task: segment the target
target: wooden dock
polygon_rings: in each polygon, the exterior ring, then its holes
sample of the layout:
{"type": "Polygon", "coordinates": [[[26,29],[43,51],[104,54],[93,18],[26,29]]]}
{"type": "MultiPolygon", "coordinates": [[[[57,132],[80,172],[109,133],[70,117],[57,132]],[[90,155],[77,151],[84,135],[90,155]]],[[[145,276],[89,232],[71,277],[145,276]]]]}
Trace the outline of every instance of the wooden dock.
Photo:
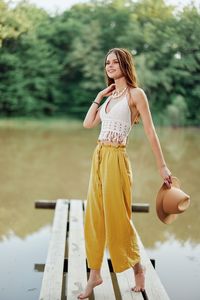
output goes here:
{"type": "MultiPolygon", "coordinates": [[[[59,199],[55,201],[49,201],[43,200],[35,202],[35,208],[50,208],[55,210],[51,236],[44,271],[39,300],[62,300],[64,299],[73,300],[77,299],[77,295],[83,290],[86,284],[89,273],[87,266],[84,241],[84,232],[83,230],[84,216],[86,202],[72,199],[68,200],[64,199],[59,199]]],[[[112,269],[112,264],[107,250],[105,252],[102,267],[103,284],[95,288],[93,295],[89,298],[92,300],[142,300],[146,299],[153,300],[170,300],[152,264],[145,251],[141,240],[138,235],[139,245],[143,264],[146,268],[146,282],[145,291],[141,293],[136,293],[130,290],[135,285],[132,268],[121,273],[114,273],[112,269]]],[[[148,204],[134,204],[131,211],[137,211],[148,212],[149,208],[148,204]]]]}

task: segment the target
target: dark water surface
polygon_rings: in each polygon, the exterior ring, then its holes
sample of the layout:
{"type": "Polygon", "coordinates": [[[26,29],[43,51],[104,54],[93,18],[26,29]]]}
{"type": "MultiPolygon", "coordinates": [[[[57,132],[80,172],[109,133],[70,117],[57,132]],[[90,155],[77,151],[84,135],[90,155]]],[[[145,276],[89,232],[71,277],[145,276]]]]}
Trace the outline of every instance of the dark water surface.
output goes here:
{"type": "MultiPolygon", "coordinates": [[[[86,199],[92,153],[96,144],[99,128],[88,130],[82,128],[82,124],[76,121],[64,121],[28,122],[0,121],[0,273],[0,300],[29,300],[38,299],[43,273],[38,270],[36,264],[45,263],[54,211],[34,209],[34,201],[40,199],[77,198],[86,199]]],[[[150,206],[150,214],[134,214],[133,219],[136,226],[150,257],[156,259],[156,269],[169,295],[171,300],[195,300],[200,299],[200,204],[199,195],[200,137],[198,129],[190,128],[186,129],[156,128],[167,163],[173,174],[180,178],[184,191],[191,195],[191,207],[172,224],[168,226],[161,223],[155,214],[155,198],[162,181],[156,167],[155,160],[150,147],[141,126],[134,127],[129,139],[128,152],[132,164],[134,184],[133,202],[148,202],[150,206]]]]}

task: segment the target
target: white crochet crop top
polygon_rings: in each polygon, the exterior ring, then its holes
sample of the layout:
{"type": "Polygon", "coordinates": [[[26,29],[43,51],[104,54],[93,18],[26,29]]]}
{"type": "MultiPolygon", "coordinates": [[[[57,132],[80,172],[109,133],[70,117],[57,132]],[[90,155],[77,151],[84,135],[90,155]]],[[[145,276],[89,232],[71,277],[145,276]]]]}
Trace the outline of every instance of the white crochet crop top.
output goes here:
{"type": "Polygon", "coordinates": [[[110,98],[107,98],[103,105],[101,107],[100,112],[101,126],[101,130],[98,139],[100,141],[107,141],[121,144],[126,145],[128,136],[130,131],[132,127],[131,122],[131,112],[129,107],[128,100],[126,94],[123,98],[113,105],[109,112],[106,112],[106,108],[110,98]]]}

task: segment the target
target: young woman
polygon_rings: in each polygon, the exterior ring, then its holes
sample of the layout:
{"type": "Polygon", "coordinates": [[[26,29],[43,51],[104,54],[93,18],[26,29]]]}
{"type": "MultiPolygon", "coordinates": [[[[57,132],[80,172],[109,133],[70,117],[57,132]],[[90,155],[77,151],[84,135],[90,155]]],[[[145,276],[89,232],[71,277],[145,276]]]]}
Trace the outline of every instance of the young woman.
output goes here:
{"type": "Polygon", "coordinates": [[[107,54],[105,58],[105,71],[108,87],[98,93],[96,98],[91,105],[84,120],[83,125],[86,128],[92,128],[96,126],[101,122],[101,130],[93,156],[87,199],[87,204],[84,228],[87,260],[90,271],[89,279],[85,289],[78,297],[80,299],[88,298],[92,292],[94,287],[103,282],[100,272],[105,246],[108,247],[114,271],[120,272],[133,267],[136,285],[131,290],[138,292],[144,290],[145,286],[145,271],[140,261],[140,255],[135,232],[131,220],[132,182],[132,172],[130,162],[126,151],[127,139],[130,131],[134,124],[138,122],[139,117],[141,117],[145,131],[156,159],[158,169],[162,178],[169,189],[172,182],[171,173],[166,164],[156,132],[153,123],[146,95],[142,89],[138,87],[132,55],[128,50],[120,48],[112,48],[107,54]],[[104,97],[108,97],[101,107],[100,104],[104,97]]]}

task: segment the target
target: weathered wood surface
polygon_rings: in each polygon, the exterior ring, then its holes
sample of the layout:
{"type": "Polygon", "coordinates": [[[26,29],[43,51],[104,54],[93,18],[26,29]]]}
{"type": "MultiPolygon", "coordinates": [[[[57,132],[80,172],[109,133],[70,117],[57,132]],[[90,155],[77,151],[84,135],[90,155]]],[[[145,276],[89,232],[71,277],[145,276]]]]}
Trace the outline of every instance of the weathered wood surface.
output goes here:
{"type": "Polygon", "coordinates": [[[138,293],[131,291],[131,287],[132,289],[135,285],[135,283],[133,269],[129,269],[125,271],[120,273],[116,273],[118,283],[121,294],[121,298],[124,300],[144,300],[142,294],[143,293],[138,293]]]}
{"type": "Polygon", "coordinates": [[[163,285],[160,280],[160,279],[153,266],[145,250],[137,231],[136,230],[139,246],[143,264],[146,269],[145,278],[146,279],[145,282],[146,282],[145,286],[145,290],[149,300],[170,300],[170,299],[165,290],[163,285]]]}
{"type": "MultiPolygon", "coordinates": [[[[42,201],[42,208],[50,203],[56,207],[55,212],[51,238],[43,278],[40,296],[40,300],[60,300],[64,299],[73,300],[77,299],[77,295],[83,290],[87,282],[86,256],[85,252],[84,235],[84,212],[83,207],[86,207],[86,201],[78,200],[67,200],[64,199],[53,201],[42,201]],[[65,282],[63,282],[63,269],[65,260],[68,260],[68,270],[65,282]],[[69,206],[69,231],[67,236],[68,208],[69,206]],[[69,249],[65,258],[65,248],[69,249]]],[[[141,254],[142,262],[146,269],[146,278],[145,293],[136,293],[130,290],[135,285],[133,271],[131,268],[121,273],[116,273],[116,279],[113,286],[113,280],[109,266],[108,262],[109,258],[109,252],[105,250],[101,271],[104,283],[94,289],[94,300],[142,300],[146,299],[151,300],[170,300],[144,249],[144,247],[138,234],[136,231],[141,254]],[[116,297],[119,293],[120,295],[116,297]]],[[[40,207],[41,201],[37,202],[38,204],[34,207],[40,207]]]]}
{"type": "Polygon", "coordinates": [[[67,282],[66,284],[67,288],[66,292],[68,300],[72,300],[77,299],[78,294],[83,290],[87,282],[86,258],[84,241],[83,222],[83,202],[80,200],[70,200],[70,213],[69,226],[68,249],[68,271],[67,282]]]}
{"type": "MultiPolygon", "coordinates": [[[[111,300],[115,299],[115,295],[112,282],[111,275],[109,268],[106,252],[106,250],[104,254],[101,270],[101,274],[103,279],[103,284],[100,285],[95,288],[94,291],[95,300],[111,300]]],[[[86,208],[87,202],[85,201],[84,200],[84,206],[86,210],[86,208]]]]}
{"type": "Polygon", "coordinates": [[[40,295],[39,300],[57,300],[61,299],[62,292],[63,272],[63,268],[65,253],[66,234],[67,228],[68,202],[62,200],[58,200],[55,211],[53,224],[50,242],[48,252],[47,258],[45,266],[40,295]]]}
{"type": "Polygon", "coordinates": [[[98,286],[94,289],[94,296],[95,300],[111,300],[115,299],[115,295],[112,282],[111,275],[108,264],[106,253],[104,253],[103,263],[102,264],[101,273],[103,280],[103,284],[102,284],[98,286]]]}
{"type": "MultiPolygon", "coordinates": [[[[54,209],[56,204],[56,201],[58,200],[39,200],[35,201],[35,208],[39,208],[54,209]]],[[[149,212],[149,204],[147,203],[136,203],[132,204],[132,212],[149,212]]],[[[63,200],[70,201],[70,200],[63,199],[63,200]]],[[[80,201],[84,202],[81,200],[80,200],[80,201]]]]}

